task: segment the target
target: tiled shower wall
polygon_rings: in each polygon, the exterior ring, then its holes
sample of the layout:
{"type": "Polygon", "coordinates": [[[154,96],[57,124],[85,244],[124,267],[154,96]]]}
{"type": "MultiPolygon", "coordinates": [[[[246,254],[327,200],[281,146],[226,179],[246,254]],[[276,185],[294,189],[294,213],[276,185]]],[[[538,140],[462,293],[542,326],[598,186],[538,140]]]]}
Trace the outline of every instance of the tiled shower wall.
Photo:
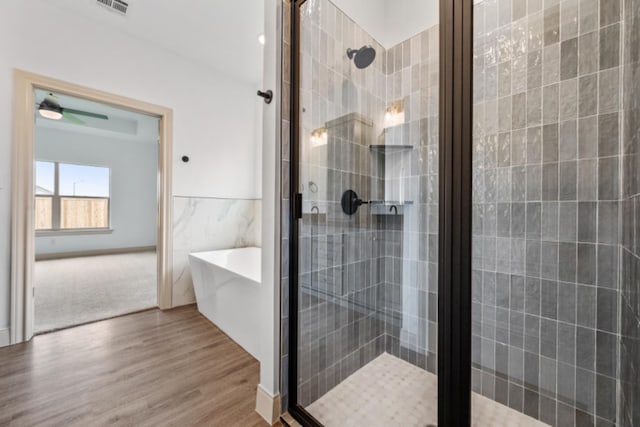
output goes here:
{"type": "Polygon", "coordinates": [[[384,111],[384,90],[381,66],[378,62],[363,70],[356,70],[345,54],[348,47],[371,45],[379,52],[383,49],[379,44],[327,0],[312,0],[301,7],[301,70],[300,77],[301,123],[300,146],[300,190],[303,194],[303,217],[299,224],[299,264],[298,403],[307,406],[383,351],[384,326],[379,297],[382,291],[377,267],[378,247],[375,243],[376,230],[374,221],[365,206],[352,216],[343,214],[340,203],[342,192],[352,188],[364,201],[371,198],[371,165],[368,145],[373,141],[379,121],[373,120],[384,111]],[[327,136],[311,140],[314,131],[327,136]]]}
{"type": "Polygon", "coordinates": [[[559,426],[616,424],[618,341],[618,302],[620,123],[621,28],[619,0],[484,0],[475,5],[474,62],[473,336],[473,390],[550,424],[559,426]]]}
{"type": "Polygon", "coordinates": [[[622,190],[622,255],[621,298],[620,313],[621,317],[620,374],[621,383],[620,392],[620,426],[640,426],[640,82],[640,16],[640,0],[625,0],[623,12],[624,23],[623,62],[623,100],[624,118],[622,139],[623,151],[622,190]]]}
{"type": "Polygon", "coordinates": [[[375,154],[382,164],[385,192],[379,197],[387,203],[371,210],[379,219],[381,253],[384,257],[382,268],[384,273],[386,327],[385,350],[395,356],[434,373],[436,369],[437,337],[438,186],[439,27],[436,25],[388,49],[383,64],[386,80],[386,105],[402,105],[404,116],[403,124],[388,127],[380,134],[378,142],[387,148],[386,154],[375,154]],[[399,215],[390,215],[396,202],[399,215]]]}
{"type": "Polygon", "coordinates": [[[374,244],[376,232],[374,218],[367,215],[366,207],[350,218],[342,212],[339,201],[343,189],[352,188],[358,191],[360,197],[368,197],[369,177],[358,165],[368,164],[367,141],[372,133],[369,125],[357,118],[349,117],[329,123],[327,153],[336,160],[328,162],[328,183],[331,187],[325,200],[314,200],[311,207],[306,204],[300,226],[299,338],[298,349],[299,379],[299,403],[306,406],[331,389],[356,370],[380,354],[383,348],[384,322],[380,315],[380,300],[381,284],[377,268],[378,246],[374,244]]]}
{"type": "Polygon", "coordinates": [[[291,0],[282,0],[281,7],[280,31],[282,35],[280,50],[281,58],[281,92],[280,113],[281,121],[279,154],[280,178],[280,224],[281,228],[280,251],[280,283],[281,297],[280,352],[281,356],[280,373],[280,386],[281,408],[283,413],[289,409],[289,302],[289,252],[290,238],[289,234],[291,201],[290,197],[290,148],[291,140],[290,136],[291,122],[290,108],[291,96],[291,0]]]}

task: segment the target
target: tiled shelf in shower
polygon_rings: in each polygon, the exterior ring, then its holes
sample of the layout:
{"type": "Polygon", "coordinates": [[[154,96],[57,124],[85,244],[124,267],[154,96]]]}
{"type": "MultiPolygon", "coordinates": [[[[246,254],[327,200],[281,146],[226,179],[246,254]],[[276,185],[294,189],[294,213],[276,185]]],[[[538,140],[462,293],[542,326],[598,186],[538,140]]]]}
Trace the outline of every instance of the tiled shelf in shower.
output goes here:
{"type": "Polygon", "coordinates": [[[407,201],[376,200],[375,200],[369,202],[370,207],[370,211],[372,215],[403,215],[406,206],[413,205],[414,202],[409,200],[407,201]]]}

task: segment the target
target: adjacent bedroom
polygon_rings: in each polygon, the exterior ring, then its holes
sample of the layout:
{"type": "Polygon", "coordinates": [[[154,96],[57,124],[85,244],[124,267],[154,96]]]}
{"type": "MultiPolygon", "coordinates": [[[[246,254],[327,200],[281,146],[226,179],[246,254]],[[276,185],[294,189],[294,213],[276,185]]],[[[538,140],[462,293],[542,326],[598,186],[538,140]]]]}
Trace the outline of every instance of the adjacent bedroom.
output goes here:
{"type": "Polygon", "coordinates": [[[158,195],[158,118],[144,115],[83,99],[37,90],[35,96],[37,103],[35,122],[35,255],[34,284],[34,333],[42,333],[135,312],[157,306],[157,259],[156,254],[158,195]]]}

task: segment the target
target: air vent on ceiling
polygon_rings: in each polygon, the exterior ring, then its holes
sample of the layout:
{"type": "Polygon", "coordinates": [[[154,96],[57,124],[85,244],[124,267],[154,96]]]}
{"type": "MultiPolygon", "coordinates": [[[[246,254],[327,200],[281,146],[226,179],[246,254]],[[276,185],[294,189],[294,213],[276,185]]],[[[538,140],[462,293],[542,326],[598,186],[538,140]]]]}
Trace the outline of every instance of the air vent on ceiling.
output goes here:
{"type": "Polygon", "coordinates": [[[108,8],[113,11],[123,15],[125,15],[127,11],[128,7],[128,3],[121,0],[97,0],[97,3],[108,8]]]}

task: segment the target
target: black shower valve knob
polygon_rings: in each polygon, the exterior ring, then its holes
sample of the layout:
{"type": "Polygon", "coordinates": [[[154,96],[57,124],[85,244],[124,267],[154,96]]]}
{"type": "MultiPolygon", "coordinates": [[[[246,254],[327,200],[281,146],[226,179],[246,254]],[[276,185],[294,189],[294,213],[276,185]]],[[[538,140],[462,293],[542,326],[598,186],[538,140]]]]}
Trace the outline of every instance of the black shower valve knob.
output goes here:
{"type": "Polygon", "coordinates": [[[356,213],[359,207],[364,204],[368,204],[370,202],[360,199],[355,191],[349,189],[344,192],[341,198],[341,206],[344,213],[348,215],[352,215],[356,213]]]}

